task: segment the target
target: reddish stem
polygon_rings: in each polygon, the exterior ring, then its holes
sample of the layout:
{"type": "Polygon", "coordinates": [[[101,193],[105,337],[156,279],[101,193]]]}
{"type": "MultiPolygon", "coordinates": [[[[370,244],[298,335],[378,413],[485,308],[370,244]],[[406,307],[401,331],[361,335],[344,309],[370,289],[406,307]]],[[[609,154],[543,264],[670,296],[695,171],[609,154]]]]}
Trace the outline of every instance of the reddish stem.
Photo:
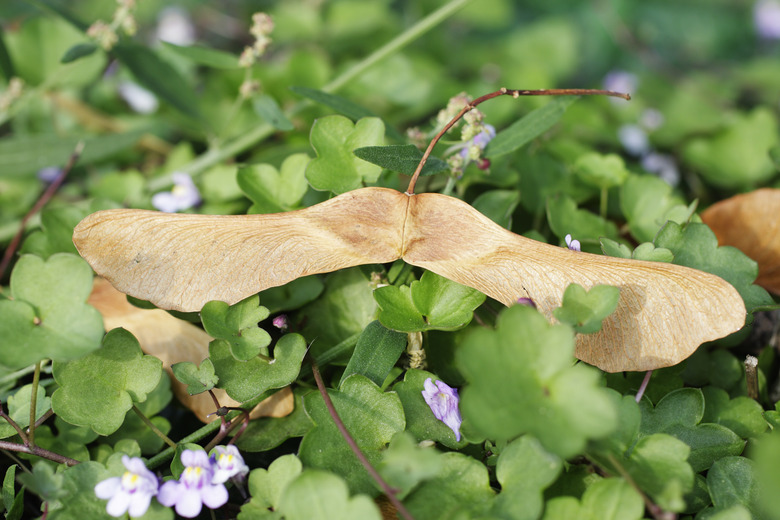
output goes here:
{"type": "Polygon", "coordinates": [[[434,147],[443,135],[467,113],[483,102],[504,95],[509,95],[515,98],[522,96],[553,96],[578,95],[603,95],[622,98],[628,100],[630,99],[630,95],[614,91],[593,89],[552,89],[530,90],[513,90],[502,88],[497,91],[482,96],[470,102],[448,123],[444,127],[431,141],[419,163],[411,179],[406,192],[407,195],[412,195],[418,178],[434,147]]]}

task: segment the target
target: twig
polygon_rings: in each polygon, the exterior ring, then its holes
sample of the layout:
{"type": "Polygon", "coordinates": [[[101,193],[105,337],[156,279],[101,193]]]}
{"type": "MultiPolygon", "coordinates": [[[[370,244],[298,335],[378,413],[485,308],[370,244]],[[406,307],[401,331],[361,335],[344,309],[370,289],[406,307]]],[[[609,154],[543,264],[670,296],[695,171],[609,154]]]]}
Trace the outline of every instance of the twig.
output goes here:
{"type": "Polygon", "coordinates": [[[482,96],[470,102],[449,122],[445,125],[442,129],[431,141],[419,163],[411,179],[406,192],[407,195],[412,195],[418,178],[434,147],[444,134],[466,114],[480,104],[486,101],[502,95],[509,95],[515,98],[522,96],[549,96],[576,95],[602,95],[622,98],[628,100],[631,98],[628,94],[605,90],[589,89],[553,89],[531,90],[513,90],[502,88],[497,91],[482,96]]]}
{"type": "Polygon", "coordinates": [[[26,224],[29,219],[39,211],[51,199],[79,158],[84,148],[84,142],[80,141],[76,146],[67,163],[54,180],[46,189],[30,211],[23,217],[20,223],[19,229],[7,247],[0,263],[0,279],[4,275],[15,253],[24,234],[26,224]]]}
{"type": "Polygon", "coordinates": [[[747,394],[752,399],[757,401],[759,397],[759,387],[757,366],[758,364],[758,360],[755,356],[747,355],[744,362],[746,377],[747,394]]]}
{"type": "Polygon", "coordinates": [[[400,515],[407,520],[414,520],[410,513],[406,510],[404,506],[396,496],[396,492],[388,485],[366,457],[351,435],[338,414],[325,386],[316,363],[311,359],[311,366],[315,381],[328,411],[341,434],[353,452],[366,470],[380,486],[388,498],[395,507],[400,515]]]}
{"type": "Polygon", "coordinates": [[[10,451],[25,453],[34,455],[67,465],[68,466],[75,466],[81,462],[36,446],[28,446],[21,444],[4,441],[0,441],[0,449],[4,449],[10,451]]]}
{"type": "Polygon", "coordinates": [[[635,397],[635,402],[639,403],[647,387],[652,375],[653,370],[649,370],[645,375],[638,391],[635,397]]]}

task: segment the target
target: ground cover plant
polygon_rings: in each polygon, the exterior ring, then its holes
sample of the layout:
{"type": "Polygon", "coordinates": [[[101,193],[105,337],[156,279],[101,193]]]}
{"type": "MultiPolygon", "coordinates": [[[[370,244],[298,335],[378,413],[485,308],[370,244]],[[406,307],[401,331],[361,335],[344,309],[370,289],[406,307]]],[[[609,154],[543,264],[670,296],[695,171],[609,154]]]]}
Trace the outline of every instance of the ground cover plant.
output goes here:
{"type": "Polygon", "coordinates": [[[778,342],[778,118],[780,2],[633,2],[371,1],[200,2],[11,0],[0,5],[0,234],[5,253],[0,266],[0,443],[3,465],[2,505],[6,518],[202,518],[717,519],[780,518],[780,396],[778,342]],[[513,94],[499,89],[597,88],[630,94],[631,100],[574,91],[513,94]]]}

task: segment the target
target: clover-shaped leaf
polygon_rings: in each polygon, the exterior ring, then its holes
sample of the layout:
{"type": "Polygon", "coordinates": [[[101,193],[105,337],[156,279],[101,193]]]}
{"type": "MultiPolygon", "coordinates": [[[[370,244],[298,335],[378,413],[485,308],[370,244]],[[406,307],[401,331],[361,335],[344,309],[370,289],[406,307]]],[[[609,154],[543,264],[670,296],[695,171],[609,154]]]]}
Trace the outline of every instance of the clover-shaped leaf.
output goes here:
{"type": "Polygon", "coordinates": [[[633,251],[626,245],[607,238],[603,238],[600,240],[602,252],[606,255],[614,257],[649,261],[668,262],[673,262],[674,256],[671,251],[665,248],[655,247],[653,243],[649,242],[645,242],[638,245],[633,251]]]}
{"type": "Polygon", "coordinates": [[[47,261],[33,255],[25,255],[17,263],[12,273],[10,283],[10,300],[0,300],[0,315],[4,316],[0,323],[0,364],[12,369],[19,369],[46,358],[62,361],[78,358],[98,348],[104,333],[103,324],[100,313],[86,303],[92,287],[92,272],[87,263],[75,255],[62,253],[53,255],[47,261]]]}
{"type": "Polygon", "coordinates": [[[561,322],[570,324],[577,332],[585,334],[601,331],[603,320],[613,312],[617,307],[620,291],[618,287],[606,285],[597,285],[586,291],[583,287],[577,284],[570,284],[564,292],[562,306],[554,310],[553,315],[561,322]]]}
{"type": "Polygon", "coordinates": [[[413,436],[406,432],[399,432],[393,436],[388,449],[384,452],[382,461],[376,468],[391,487],[398,490],[397,497],[402,499],[417,485],[422,481],[434,478],[442,467],[441,453],[430,445],[424,446],[417,443],[413,436]]]}
{"type": "Polygon", "coordinates": [[[776,117],[768,107],[760,107],[743,116],[735,116],[729,127],[712,137],[692,139],[683,149],[684,160],[696,168],[707,181],[719,187],[732,188],[760,182],[767,180],[776,172],[769,155],[769,150],[778,144],[778,125],[776,117]]]}
{"type": "Polygon", "coordinates": [[[59,386],[52,396],[52,410],[67,422],[80,426],[88,426],[101,435],[110,435],[122,425],[127,411],[132,407],[134,402],[143,402],[147,396],[158,384],[162,371],[162,362],[153,356],[143,355],[136,339],[124,329],[115,329],[106,334],[101,349],[76,361],[66,362],[54,362],[53,375],[59,386]]]}
{"type": "Polygon", "coordinates": [[[526,435],[507,445],[500,453],[496,468],[496,476],[501,486],[501,492],[495,499],[492,510],[498,518],[518,518],[517,513],[523,510],[523,518],[533,519],[538,518],[544,507],[542,492],[560,475],[563,464],[561,458],[545,450],[537,439],[532,436],[526,435]]]}
{"type": "Polygon", "coordinates": [[[612,222],[587,210],[578,209],[575,200],[566,195],[560,195],[547,198],[547,211],[548,221],[552,230],[560,239],[569,234],[580,241],[587,240],[597,240],[602,237],[617,238],[618,234],[617,226],[612,222]]]}
{"type": "Polygon", "coordinates": [[[239,169],[237,176],[239,186],[254,203],[249,209],[249,213],[273,213],[287,211],[297,208],[308,188],[308,184],[304,174],[311,157],[306,154],[300,153],[288,156],[284,161],[279,170],[269,164],[252,164],[239,169]]]}
{"type": "MultiPolygon", "coordinates": [[[[363,376],[355,374],[345,380],[338,391],[330,389],[329,394],[339,415],[354,439],[369,460],[375,465],[381,458],[381,450],[389,443],[392,436],[405,428],[403,409],[397,395],[393,393],[383,393],[379,387],[363,376]]],[[[328,413],[321,395],[315,391],[304,397],[304,406],[316,425],[303,438],[299,450],[300,459],[306,466],[332,471],[345,478],[353,492],[376,493],[375,484],[348,446],[328,413]]]]}
{"type": "Polygon", "coordinates": [[[487,518],[487,513],[496,494],[490,487],[487,470],[484,464],[467,455],[457,452],[447,452],[439,457],[441,468],[436,477],[423,482],[404,499],[404,505],[415,518],[423,518],[427,520],[446,520],[454,518],[487,518]]]}
{"type": "Polygon", "coordinates": [[[623,214],[626,218],[632,235],[640,242],[648,242],[653,240],[658,231],[668,219],[666,215],[672,208],[683,203],[682,199],[674,194],[671,186],[656,176],[648,175],[630,175],[620,190],[620,205],[623,214]]]}
{"type": "Polygon", "coordinates": [[[614,154],[608,154],[604,155],[593,152],[584,154],[578,158],[573,167],[576,174],[583,182],[601,189],[606,189],[623,184],[628,177],[629,173],[622,158],[618,155],[614,154]]]}
{"type": "Polygon", "coordinates": [[[591,520],[638,520],[643,518],[645,507],[641,496],[626,480],[615,478],[607,478],[595,482],[587,488],[582,497],[581,512],[579,518],[591,520]]]}
{"type": "Polygon", "coordinates": [[[748,439],[756,437],[767,430],[768,426],[762,415],[763,410],[760,404],[747,396],[739,396],[731,399],[725,390],[712,386],[702,388],[706,405],[703,418],[704,421],[723,425],[744,439],[748,439]]]}
{"type": "Polygon", "coordinates": [[[281,497],[278,508],[286,520],[328,520],[336,518],[346,520],[380,520],[382,516],[377,506],[368,496],[360,495],[349,497],[349,491],[344,481],[335,475],[320,470],[306,470],[291,482],[285,489],[281,497]]]}
{"type": "Polygon", "coordinates": [[[258,323],[268,317],[269,313],[265,307],[259,305],[259,297],[255,295],[231,306],[221,301],[210,301],[202,308],[201,315],[204,328],[214,338],[224,340],[229,344],[231,353],[237,360],[244,361],[252,359],[260,353],[271,343],[271,337],[267,332],[259,327],[258,323]]]}
{"type": "Polygon", "coordinates": [[[72,240],[73,228],[88,214],[85,210],[71,206],[65,206],[52,209],[48,208],[41,211],[41,229],[33,232],[26,238],[20,250],[21,254],[33,254],[45,258],[57,253],[69,253],[76,254],[77,252],[72,240]]]}
{"type": "Polygon", "coordinates": [[[303,358],[306,352],[306,343],[303,337],[297,334],[287,334],[278,340],[274,348],[274,358],[271,362],[256,356],[246,361],[239,361],[232,355],[230,344],[224,340],[213,341],[209,346],[209,354],[219,381],[219,387],[224,389],[230,397],[240,402],[244,402],[270,389],[280,388],[288,385],[297,378],[303,358]]]}
{"type": "Polygon", "coordinates": [[[456,352],[456,362],[469,384],[461,392],[461,410],[465,421],[470,421],[475,429],[492,439],[511,439],[523,433],[530,433],[536,436],[547,450],[562,457],[569,457],[581,451],[587,439],[606,436],[616,425],[616,410],[606,390],[599,385],[599,372],[590,366],[572,364],[574,342],[572,330],[566,325],[550,325],[543,315],[529,307],[518,305],[505,310],[499,315],[495,331],[486,328],[469,330],[456,352]],[[514,410],[511,415],[504,412],[508,409],[514,410]]]}
{"type": "MultiPolygon", "coordinates": [[[[29,425],[32,391],[33,385],[29,384],[21,387],[12,395],[7,398],[7,414],[20,427],[24,429],[29,425]]],[[[51,399],[46,394],[45,388],[41,385],[38,386],[36,405],[36,412],[35,416],[36,420],[43,416],[50,409],[51,399]]],[[[17,431],[6,420],[0,420],[0,438],[7,438],[16,435],[17,431]]]]}
{"type": "Polygon", "coordinates": [[[258,512],[269,508],[278,509],[282,494],[291,481],[302,473],[302,465],[299,459],[293,454],[286,454],[273,461],[267,469],[258,468],[251,471],[248,478],[248,488],[252,497],[249,503],[242,507],[242,513],[257,510],[258,512]]]}
{"type": "Polygon", "coordinates": [[[736,248],[726,246],[720,247],[714,234],[706,225],[699,223],[690,223],[684,227],[674,222],[668,222],[659,232],[655,240],[655,246],[669,249],[674,255],[673,263],[702,270],[717,275],[733,285],[742,297],[748,311],[758,306],[772,304],[773,300],[763,288],[753,284],[758,274],[758,269],[756,263],[736,248]]]}
{"type": "Polygon", "coordinates": [[[172,371],[177,380],[187,385],[187,391],[191,396],[212,389],[217,383],[219,379],[215,374],[214,366],[210,359],[206,357],[198,368],[193,362],[186,362],[176,363],[171,366],[172,371]]]}
{"type": "Polygon", "coordinates": [[[718,424],[700,423],[704,415],[705,403],[704,396],[698,388],[682,388],[669,393],[660,400],[654,409],[646,399],[639,404],[642,412],[641,434],[646,435],[654,433],[667,433],[688,444],[691,449],[688,461],[696,473],[709,469],[713,462],[723,457],[741,454],[746,443],[730,429],[718,424]]]}
{"type": "Polygon", "coordinates": [[[478,291],[449,280],[430,271],[426,271],[420,280],[412,282],[409,286],[385,286],[374,290],[374,296],[380,308],[379,320],[387,328],[403,332],[412,332],[430,330],[458,330],[470,322],[474,311],[485,299],[485,295],[478,291]]]}
{"type": "Polygon", "coordinates": [[[361,187],[364,182],[374,182],[381,172],[382,168],[358,158],[352,153],[356,148],[383,144],[384,136],[384,124],[380,119],[371,117],[361,119],[353,124],[348,118],[338,115],[331,115],[317,120],[312,127],[310,136],[311,144],[319,156],[310,162],[306,170],[306,177],[314,189],[342,193],[361,187]]]}

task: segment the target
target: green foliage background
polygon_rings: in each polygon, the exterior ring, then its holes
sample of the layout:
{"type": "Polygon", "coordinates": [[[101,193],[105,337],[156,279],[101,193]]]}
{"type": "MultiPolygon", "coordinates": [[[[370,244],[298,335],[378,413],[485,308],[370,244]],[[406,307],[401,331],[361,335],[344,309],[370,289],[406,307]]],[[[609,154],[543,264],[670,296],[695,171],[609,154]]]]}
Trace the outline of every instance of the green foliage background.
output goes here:
{"type": "MultiPolygon", "coordinates": [[[[587,252],[685,265],[713,272],[736,286],[751,312],[777,301],[755,284],[756,263],[734,249],[721,248],[695,212],[735,193],[780,186],[777,174],[780,42],[759,32],[758,2],[720,1],[301,0],[212,2],[140,0],[133,11],[138,30],[106,52],[84,33],[95,20],[111,21],[117,4],[100,0],[6,0],[0,3],[0,243],[7,247],[47,183],[37,175],[42,168],[63,166],[80,140],[85,150],[54,198],[28,221],[18,253],[0,280],[0,397],[4,412],[22,428],[39,419],[32,444],[81,463],[69,468],[46,457],[6,452],[1,508],[11,520],[41,515],[43,501],[52,519],[109,517],[91,490],[98,481],[121,473],[120,455],[144,456],[160,475],[169,475],[174,452],[138,416],[178,443],[208,443],[218,424],[204,426],[174,400],[159,360],[143,353],[128,331],[103,332],[97,311],[85,303],[92,283],[88,265],[77,256],[70,235],[81,218],[98,209],[125,207],[151,209],[153,194],[171,189],[173,172],[191,174],[203,200],[188,212],[220,214],[269,213],[303,208],[364,185],[403,189],[420,155],[412,128],[431,138],[437,112],[461,91],[475,97],[500,88],[601,87],[619,78],[634,100],[500,98],[479,107],[499,133],[486,150],[488,172],[471,165],[460,175],[450,175],[444,162],[461,142],[456,130],[437,147],[416,191],[445,193],[466,200],[506,229],[558,245],[571,233],[587,252]],[[276,23],[268,49],[249,70],[237,66],[255,11],[269,12],[276,23]],[[191,40],[176,45],[159,41],[164,18],[174,16],[191,25],[191,40]],[[159,103],[151,112],[137,112],[119,92],[130,82],[147,89],[159,103]],[[238,92],[247,79],[259,82],[246,100],[238,92]]],[[[218,386],[249,407],[288,384],[295,393],[295,411],[285,418],[253,420],[237,442],[252,468],[245,498],[234,486],[225,518],[380,518],[378,486],[355,460],[314,387],[306,353],[319,364],[339,413],[359,445],[416,519],[587,519],[694,518],[698,520],[780,518],[780,413],[776,348],[762,327],[777,328],[777,314],[756,314],[753,327],[701,349],[680,365],[655,371],[639,403],[634,398],[645,374],[607,374],[573,359],[574,334],[593,332],[614,308],[615,291],[571,288],[553,326],[530,307],[503,308],[477,292],[398,262],[304,278],[231,306],[211,301],[199,315],[184,316],[215,336],[205,364],[179,366],[174,373],[193,390],[218,386]],[[420,393],[428,376],[461,389],[462,441],[432,415],[420,393]],[[748,352],[759,357],[759,398],[748,398],[743,359],[748,352]],[[427,365],[408,367],[405,344],[422,339],[427,365]],[[284,312],[289,328],[281,332],[270,321],[284,312]]],[[[0,419],[0,438],[18,446],[23,440],[11,424],[0,419]]],[[[172,518],[172,512],[155,504],[144,518],[172,518]]]]}

